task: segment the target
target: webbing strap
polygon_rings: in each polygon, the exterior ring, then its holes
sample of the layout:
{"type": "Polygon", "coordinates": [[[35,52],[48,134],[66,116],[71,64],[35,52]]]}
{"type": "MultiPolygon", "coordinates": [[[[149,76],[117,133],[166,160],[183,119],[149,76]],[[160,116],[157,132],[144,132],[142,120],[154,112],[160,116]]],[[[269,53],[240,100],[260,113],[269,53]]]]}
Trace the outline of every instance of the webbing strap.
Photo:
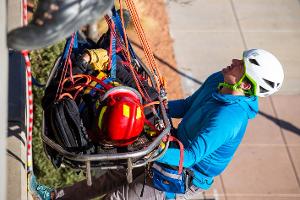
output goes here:
{"type": "Polygon", "coordinates": [[[116,78],[116,65],[117,61],[116,52],[116,38],[114,37],[112,37],[112,58],[111,73],[111,77],[114,81],[116,78]]]}
{"type": "Polygon", "coordinates": [[[76,31],[74,37],[73,50],[74,50],[78,48],[78,34],[76,31]]]}
{"type": "Polygon", "coordinates": [[[120,33],[123,40],[124,41],[125,41],[125,37],[127,37],[129,50],[131,57],[134,57],[132,58],[136,59],[136,55],[129,40],[128,39],[127,35],[124,34],[126,33],[124,33],[122,24],[121,19],[119,15],[115,9],[114,7],[112,10],[112,12],[114,17],[112,18],[116,26],[117,31],[120,33]]]}
{"type": "MultiPolygon", "coordinates": [[[[111,27],[110,36],[110,44],[111,64],[110,75],[113,80],[117,79],[116,78],[116,66],[117,62],[116,47],[116,38],[114,34],[115,29],[115,25],[114,20],[111,22],[110,29],[111,27]]],[[[114,19],[114,16],[111,17],[114,19]]]]}
{"type": "Polygon", "coordinates": [[[116,11],[115,7],[113,7],[112,12],[113,16],[112,14],[113,17],[112,18],[115,24],[117,29],[121,35],[121,36],[123,40],[125,35],[122,27],[122,23],[118,14],[116,11]]]}
{"type": "Polygon", "coordinates": [[[61,63],[67,59],[70,49],[71,49],[75,48],[74,49],[78,48],[78,39],[77,32],[75,33],[70,37],[68,38],[67,39],[66,43],[64,47],[63,54],[61,61],[60,61],[61,63]]]}
{"type": "MultiPolygon", "coordinates": [[[[89,93],[92,97],[93,96],[96,94],[97,89],[101,89],[104,88],[103,84],[97,83],[94,87],[89,93]]],[[[102,80],[104,84],[109,85],[110,85],[111,81],[112,82],[114,81],[110,78],[105,78],[107,79],[102,80]]]]}
{"type": "Polygon", "coordinates": [[[177,142],[179,146],[180,154],[179,167],[178,174],[181,174],[183,170],[184,153],[184,147],[182,143],[175,137],[170,135],[166,136],[168,137],[163,138],[164,143],[165,142],[168,141],[173,142],[173,141],[177,142]]]}

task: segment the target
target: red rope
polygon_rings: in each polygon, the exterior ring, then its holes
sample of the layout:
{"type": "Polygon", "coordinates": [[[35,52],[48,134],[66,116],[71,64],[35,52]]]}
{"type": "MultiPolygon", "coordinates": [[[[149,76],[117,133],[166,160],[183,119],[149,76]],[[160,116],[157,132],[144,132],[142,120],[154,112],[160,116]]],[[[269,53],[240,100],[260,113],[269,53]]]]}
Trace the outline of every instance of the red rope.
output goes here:
{"type": "Polygon", "coordinates": [[[170,135],[166,136],[164,139],[163,137],[163,142],[167,142],[168,141],[173,142],[173,141],[177,142],[179,146],[180,154],[179,167],[178,174],[181,174],[183,170],[184,154],[184,147],[180,140],[179,141],[176,137],[170,135]]]}
{"type": "Polygon", "coordinates": [[[65,79],[68,67],[68,63],[70,62],[70,57],[71,55],[74,42],[75,33],[73,33],[69,47],[68,52],[68,54],[63,66],[63,70],[61,75],[58,87],[56,94],[55,100],[57,100],[61,94],[63,89],[63,88],[62,84],[64,79],[65,79]]]}
{"type": "Polygon", "coordinates": [[[67,93],[70,95],[69,92],[75,92],[75,94],[71,97],[74,99],[76,99],[80,92],[82,91],[87,87],[95,90],[99,92],[104,93],[113,87],[112,85],[104,83],[103,80],[104,79],[99,79],[93,76],[84,74],[73,75],[73,81],[71,77],[68,77],[63,80],[62,85],[64,93],[60,94],[58,98],[59,99],[63,98],[61,97],[66,95],[63,94],[67,93]],[[93,81],[94,81],[99,84],[105,89],[103,90],[89,84],[93,81]],[[70,81],[71,82],[71,86],[67,87],[65,84],[70,81]]]}

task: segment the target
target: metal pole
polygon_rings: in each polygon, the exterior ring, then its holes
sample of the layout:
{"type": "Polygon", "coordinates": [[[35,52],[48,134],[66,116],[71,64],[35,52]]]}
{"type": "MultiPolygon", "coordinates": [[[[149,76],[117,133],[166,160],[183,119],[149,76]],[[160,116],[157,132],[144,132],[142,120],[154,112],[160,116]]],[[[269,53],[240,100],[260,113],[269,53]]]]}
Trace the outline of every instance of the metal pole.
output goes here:
{"type": "Polygon", "coordinates": [[[6,199],[6,150],[5,152],[6,147],[7,125],[7,119],[8,95],[7,90],[8,84],[8,52],[6,43],[7,23],[6,0],[0,2],[0,45],[1,69],[0,78],[1,84],[0,107],[1,112],[0,119],[0,175],[0,199],[6,199]]]}

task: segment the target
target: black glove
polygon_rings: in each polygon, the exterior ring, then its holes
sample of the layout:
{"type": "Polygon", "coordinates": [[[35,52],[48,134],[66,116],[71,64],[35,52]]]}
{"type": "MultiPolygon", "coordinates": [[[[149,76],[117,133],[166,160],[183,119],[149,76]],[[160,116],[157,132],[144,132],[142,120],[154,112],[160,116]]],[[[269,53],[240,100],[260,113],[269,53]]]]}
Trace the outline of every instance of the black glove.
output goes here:
{"type": "Polygon", "coordinates": [[[87,70],[91,70],[92,68],[92,67],[87,61],[83,59],[83,55],[80,55],[76,57],[73,63],[73,67],[72,72],[74,74],[80,74],[85,73],[87,70]]]}

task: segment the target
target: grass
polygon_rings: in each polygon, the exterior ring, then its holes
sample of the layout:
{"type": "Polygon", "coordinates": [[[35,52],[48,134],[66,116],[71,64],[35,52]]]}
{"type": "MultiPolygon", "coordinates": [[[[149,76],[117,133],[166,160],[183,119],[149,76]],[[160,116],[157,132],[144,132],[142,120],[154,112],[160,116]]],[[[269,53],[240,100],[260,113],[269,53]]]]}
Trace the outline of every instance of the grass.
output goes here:
{"type": "MultiPolygon", "coordinates": [[[[73,183],[81,180],[85,177],[81,174],[83,173],[78,174],[71,169],[67,168],[63,168],[55,169],[51,163],[46,156],[43,150],[43,146],[41,138],[42,126],[42,113],[41,100],[44,94],[44,88],[33,87],[34,103],[34,117],[33,140],[33,160],[34,172],[37,177],[39,182],[52,187],[62,187],[73,183]]],[[[52,46],[41,50],[33,51],[30,54],[33,76],[41,83],[46,83],[48,77],[51,69],[56,59],[61,53],[63,50],[64,42],[60,43],[52,46]]]]}

